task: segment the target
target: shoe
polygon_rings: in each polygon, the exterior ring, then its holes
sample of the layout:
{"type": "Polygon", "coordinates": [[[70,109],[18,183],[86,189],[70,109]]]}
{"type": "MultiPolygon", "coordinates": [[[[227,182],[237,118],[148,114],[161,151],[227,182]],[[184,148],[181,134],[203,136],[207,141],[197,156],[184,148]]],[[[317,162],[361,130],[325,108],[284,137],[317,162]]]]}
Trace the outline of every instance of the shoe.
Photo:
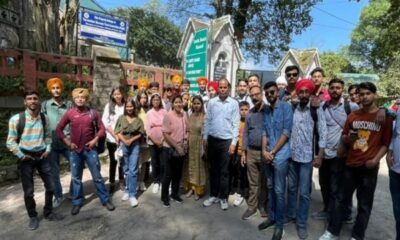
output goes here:
{"type": "Polygon", "coordinates": [[[324,211],[320,211],[318,212],[314,212],[311,216],[313,219],[318,220],[327,220],[328,218],[328,213],[324,211]]]}
{"type": "Polygon", "coordinates": [[[228,203],[227,199],[221,199],[220,201],[220,205],[221,209],[225,211],[226,210],[228,209],[228,203]]]}
{"type": "Polygon", "coordinates": [[[71,211],[72,216],[73,215],[77,215],[80,211],[81,206],[79,205],[74,205],[71,211]]]}
{"type": "Polygon", "coordinates": [[[120,180],[119,183],[119,187],[121,191],[125,191],[126,187],[123,180],[120,180]]]}
{"type": "Polygon", "coordinates": [[[239,193],[236,197],[236,198],[233,203],[234,206],[237,207],[241,205],[244,199],[239,193]]]}
{"type": "Polygon", "coordinates": [[[64,197],[59,197],[61,198],[55,198],[53,201],[53,208],[55,208],[59,207],[64,200],[64,197]]]}
{"type": "Polygon", "coordinates": [[[170,205],[169,201],[163,201],[163,206],[167,208],[171,207],[170,206],[170,205]]]}
{"type": "Polygon", "coordinates": [[[338,240],[339,238],[339,237],[332,234],[327,230],[326,230],[323,235],[318,239],[321,240],[338,240]]]}
{"type": "Polygon", "coordinates": [[[129,198],[129,194],[125,192],[121,199],[123,201],[127,201],[129,198]]]}
{"type": "Polygon", "coordinates": [[[155,183],[153,184],[152,193],[154,194],[158,193],[158,192],[160,188],[160,184],[159,183],[155,183]]]}
{"type": "Polygon", "coordinates": [[[108,211],[112,211],[116,208],[115,207],[110,201],[108,201],[104,204],[102,205],[106,207],[108,211]]]}
{"type": "Polygon", "coordinates": [[[215,203],[218,203],[219,201],[220,200],[216,197],[209,197],[208,199],[203,202],[203,206],[206,207],[208,207],[215,203]]]}
{"type": "Polygon", "coordinates": [[[296,221],[296,219],[294,218],[286,217],[284,220],[284,225],[288,225],[289,224],[297,222],[296,221]]]}
{"type": "Polygon", "coordinates": [[[345,224],[350,224],[354,223],[354,219],[350,216],[346,218],[341,222],[345,224]]]}
{"type": "Polygon", "coordinates": [[[193,190],[189,190],[185,195],[186,198],[189,198],[193,195],[194,191],[193,190]]]}
{"type": "Polygon", "coordinates": [[[267,220],[258,225],[258,230],[260,230],[260,231],[268,228],[275,225],[275,221],[274,221],[267,219],[267,220]]]}
{"type": "Polygon", "coordinates": [[[64,216],[62,215],[57,214],[53,212],[52,212],[43,218],[47,219],[45,220],[52,221],[59,221],[64,219],[64,216]]]}
{"type": "Polygon", "coordinates": [[[132,207],[137,207],[138,205],[138,200],[134,197],[130,197],[129,200],[132,207]]]}
{"type": "Polygon", "coordinates": [[[36,230],[39,226],[39,222],[37,217],[31,217],[29,221],[29,222],[28,228],[31,230],[36,230]]]}
{"type": "Polygon", "coordinates": [[[147,189],[147,187],[146,187],[144,182],[139,182],[139,190],[142,191],[146,191],[147,189]]]}
{"type": "Polygon", "coordinates": [[[261,208],[260,207],[259,212],[261,217],[263,218],[267,218],[268,215],[267,214],[265,210],[261,208]]]}
{"type": "Polygon", "coordinates": [[[284,234],[284,233],[283,229],[279,228],[275,228],[274,233],[272,239],[273,240],[281,240],[284,234]]]}
{"type": "Polygon", "coordinates": [[[195,193],[195,195],[194,200],[197,201],[200,199],[200,196],[195,193]]]}
{"type": "Polygon", "coordinates": [[[183,201],[183,199],[179,196],[171,196],[171,200],[172,198],[175,202],[179,203],[182,203],[183,201]]]}
{"type": "Polygon", "coordinates": [[[306,228],[297,228],[297,233],[300,240],[302,240],[307,239],[308,235],[307,230],[306,228]]]}
{"type": "Polygon", "coordinates": [[[246,220],[255,215],[257,212],[258,211],[254,210],[247,209],[243,214],[241,218],[242,220],[246,220]]]}

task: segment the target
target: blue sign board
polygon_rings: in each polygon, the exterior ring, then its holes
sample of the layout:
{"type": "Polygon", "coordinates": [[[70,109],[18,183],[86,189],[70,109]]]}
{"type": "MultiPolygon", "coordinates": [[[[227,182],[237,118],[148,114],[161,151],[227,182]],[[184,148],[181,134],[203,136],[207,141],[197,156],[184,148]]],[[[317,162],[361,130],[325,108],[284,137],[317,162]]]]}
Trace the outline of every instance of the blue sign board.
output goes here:
{"type": "Polygon", "coordinates": [[[127,46],[128,21],[123,20],[119,19],[112,16],[94,12],[90,11],[84,9],[80,11],[80,21],[79,38],[84,39],[91,39],[99,42],[121,46],[127,46]]]}

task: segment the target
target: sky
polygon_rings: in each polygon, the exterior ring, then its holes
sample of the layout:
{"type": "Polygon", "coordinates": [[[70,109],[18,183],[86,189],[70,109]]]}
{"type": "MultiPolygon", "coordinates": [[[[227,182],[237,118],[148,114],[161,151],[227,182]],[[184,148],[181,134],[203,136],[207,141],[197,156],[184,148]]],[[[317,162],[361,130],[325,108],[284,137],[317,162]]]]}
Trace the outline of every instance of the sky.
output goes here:
{"type": "MultiPolygon", "coordinates": [[[[357,24],[361,13],[362,8],[368,4],[368,0],[361,0],[358,2],[354,0],[323,0],[322,2],[315,5],[311,11],[311,15],[313,19],[311,26],[304,30],[302,34],[293,36],[290,48],[294,48],[298,49],[315,47],[318,48],[320,53],[326,51],[338,51],[341,46],[348,45],[350,42],[351,32],[357,24]]],[[[146,4],[148,1],[132,0],[95,0],[106,9],[111,9],[117,7],[124,7],[129,6],[140,7],[146,4]]],[[[250,59],[241,64],[241,68],[248,69],[257,69],[262,70],[275,68],[269,64],[266,57],[262,57],[260,63],[256,64],[250,59]]]]}

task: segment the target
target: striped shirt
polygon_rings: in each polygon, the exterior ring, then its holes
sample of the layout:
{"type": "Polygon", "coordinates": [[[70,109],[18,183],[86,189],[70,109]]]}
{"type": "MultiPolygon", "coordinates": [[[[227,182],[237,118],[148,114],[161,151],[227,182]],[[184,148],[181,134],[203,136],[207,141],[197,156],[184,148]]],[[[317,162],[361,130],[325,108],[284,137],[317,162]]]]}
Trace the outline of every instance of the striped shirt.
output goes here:
{"type": "MultiPolygon", "coordinates": [[[[19,143],[17,142],[18,138],[18,133],[17,128],[19,121],[19,114],[14,115],[9,121],[9,130],[6,144],[8,149],[21,160],[25,155],[21,150],[32,152],[39,152],[45,150],[50,153],[51,147],[51,136],[50,131],[46,131],[46,137],[44,141],[43,135],[44,133],[41,118],[39,114],[35,117],[32,117],[30,113],[26,109],[25,114],[25,126],[21,135],[19,143]]],[[[46,116],[46,129],[50,128],[49,124],[49,120],[46,116]]]]}

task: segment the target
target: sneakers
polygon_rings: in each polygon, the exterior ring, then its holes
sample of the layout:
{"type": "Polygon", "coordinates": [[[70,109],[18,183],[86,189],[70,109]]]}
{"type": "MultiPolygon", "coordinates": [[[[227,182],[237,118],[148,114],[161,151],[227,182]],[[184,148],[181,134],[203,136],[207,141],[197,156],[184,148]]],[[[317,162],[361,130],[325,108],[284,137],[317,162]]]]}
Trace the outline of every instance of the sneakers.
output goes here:
{"type": "Polygon", "coordinates": [[[104,204],[102,205],[106,207],[108,211],[113,211],[115,208],[115,206],[109,201],[104,204]]]}
{"type": "Polygon", "coordinates": [[[81,206],[79,205],[74,205],[71,211],[72,216],[73,215],[77,215],[80,211],[81,206]]]}
{"type": "Polygon", "coordinates": [[[155,183],[153,184],[152,193],[154,194],[158,193],[158,192],[160,189],[160,184],[159,183],[155,183]]]}
{"type": "Polygon", "coordinates": [[[338,240],[339,238],[339,237],[332,234],[327,230],[326,230],[323,235],[318,239],[321,240],[338,240]]]}
{"type": "Polygon", "coordinates": [[[163,205],[165,208],[169,208],[170,206],[170,205],[169,201],[163,201],[163,205]]]}
{"type": "Polygon", "coordinates": [[[241,218],[242,220],[246,220],[255,215],[257,211],[255,210],[253,210],[247,209],[244,213],[241,218]]]}
{"type": "Polygon", "coordinates": [[[146,187],[144,182],[139,182],[139,191],[146,191],[147,189],[147,187],[146,187]]]}
{"type": "Polygon", "coordinates": [[[129,198],[129,194],[125,192],[121,199],[123,201],[127,201],[129,198]]]}
{"type": "Polygon", "coordinates": [[[182,203],[183,201],[183,199],[179,196],[171,196],[171,200],[172,198],[175,202],[179,203],[182,203]]]}
{"type": "Polygon", "coordinates": [[[275,225],[275,221],[269,220],[271,219],[267,219],[267,220],[258,225],[258,230],[260,230],[260,231],[268,228],[275,225]]]}
{"type": "Polygon", "coordinates": [[[274,233],[272,239],[273,240],[281,240],[284,234],[284,233],[283,229],[279,228],[275,228],[274,233]]]}
{"type": "Polygon", "coordinates": [[[308,235],[307,229],[305,228],[297,228],[297,233],[300,240],[304,240],[307,239],[308,235]]]}
{"type": "Polygon", "coordinates": [[[132,207],[137,207],[138,205],[138,200],[134,197],[130,197],[129,200],[132,207]]]}
{"type": "Polygon", "coordinates": [[[313,219],[318,220],[327,220],[328,218],[328,213],[324,211],[320,211],[318,212],[314,212],[311,216],[313,219]]]}
{"type": "Polygon", "coordinates": [[[208,199],[203,202],[203,206],[206,207],[208,207],[214,204],[214,203],[218,203],[219,201],[220,200],[216,197],[209,197],[208,199]]]}
{"type": "Polygon", "coordinates": [[[59,221],[64,219],[64,216],[57,214],[53,212],[52,212],[43,218],[47,219],[45,220],[52,221],[59,221]]]}
{"type": "Polygon", "coordinates": [[[28,228],[31,230],[36,230],[39,226],[39,222],[37,217],[31,217],[29,221],[29,222],[28,228]]]}
{"type": "Polygon", "coordinates": [[[55,198],[53,201],[53,208],[55,208],[59,207],[64,200],[64,197],[59,197],[61,198],[55,198]]]}
{"type": "Polygon", "coordinates": [[[220,205],[221,209],[225,211],[226,210],[228,209],[228,203],[227,199],[221,199],[220,201],[220,205]]]}
{"type": "Polygon", "coordinates": [[[238,195],[237,193],[236,198],[233,203],[234,206],[237,207],[241,205],[244,199],[239,193],[238,195]]]}

